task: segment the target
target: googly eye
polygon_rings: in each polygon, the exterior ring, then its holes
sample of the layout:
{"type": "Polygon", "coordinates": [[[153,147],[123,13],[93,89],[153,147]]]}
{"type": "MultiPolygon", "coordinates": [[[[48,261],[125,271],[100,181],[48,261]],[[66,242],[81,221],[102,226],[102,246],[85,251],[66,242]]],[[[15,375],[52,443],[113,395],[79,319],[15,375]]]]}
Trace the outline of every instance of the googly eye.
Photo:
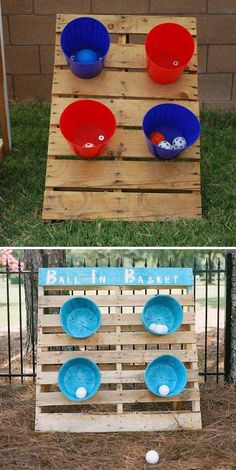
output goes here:
{"type": "Polygon", "coordinates": [[[75,60],[75,56],[73,54],[71,57],[71,60],[75,60]]]}
{"type": "Polygon", "coordinates": [[[88,143],[90,142],[86,143],[82,146],[85,148],[90,148],[94,147],[94,144],[92,143],[88,143]]]}
{"type": "Polygon", "coordinates": [[[103,141],[105,139],[104,135],[99,135],[98,139],[101,141],[103,141]]]}
{"type": "Polygon", "coordinates": [[[179,65],[179,61],[178,60],[174,60],[173,62],[173,66],[178,66],[179,65]]]}

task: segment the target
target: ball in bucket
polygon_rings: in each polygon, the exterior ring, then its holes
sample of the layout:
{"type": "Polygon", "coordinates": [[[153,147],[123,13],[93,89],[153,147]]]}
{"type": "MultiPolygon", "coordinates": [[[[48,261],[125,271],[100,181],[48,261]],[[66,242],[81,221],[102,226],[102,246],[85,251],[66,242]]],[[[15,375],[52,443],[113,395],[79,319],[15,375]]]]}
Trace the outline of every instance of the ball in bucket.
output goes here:
{"type": "Polygon", "coordinates": [[[160,335],[164,335],[174,333],[181,326],[183,319],[183,312],[182,307],[178,300],[171,296],[162,294],[163,295],[157,295],[148,300],[144,306],[141,317],[144,328],[148,331],[153,334],[160,335]]]}
{"type": "Polygon", "coordinates": [[[77,100],[65,108],[60,117],[60,130],[76,154],[84,158],[93,158],[98,156],[103,150],[114,133],[116,128],[116,121],[113,113],[108,107],[97,101],[96,100],[77,100]]]}
{"type": "Polygon", "coordinates": [[[148,75],[152,78],[152,80],[161,84],[167,84],[176,81],[182,73],[185,67],[191,59],[194,52],[194,41],[192,36],[186,28],[178,24],[172,23],[163,23],[156,26],[147,34],[145,45],[148,75]]]}
{"type": "Polygon", "coordinates": [[[64,363],[61,367],[59,371],[58,378],[58,384],[61,391],[69,400],[76,401],[88,400],[90,398],[97,392],[100,386],[101,380],[101,373],[98,367],[95,362],[87,358],[81,357],[70,359],[64,363]]]}
{"type": "Polygon", "coordinates": [[[70,68],[73,73],[81,78],[92,78],[100,73],[104,66],[104,62],[110,46],[110,37],[108,31],[102,23],[96,19],[88,17],[81,17],[73,20],[66,25],[61,34],[61,47],[70,68]]]}
{"type": "Polygon", "coordinates": [[[85,297],[72,297],[63,304],[60,309],[60,319],[61,325],[65,332],[69,335],[73,337],[81,339],[86,338],[91,336],[97,332],[101,325],[102,320],[101,313],[98,307],[94,302],[89,299],[85,297]]]}
{"type": "Polygon", "coordinates": [[[149,363],[146,369],[144,378],[147,388],[154,394],[160,396],[175,396],[181,393],[185,387],[187,382],[188,377],[186,368],[182,362],[179,359],[172,355],[167,354],[157,357],[149,363]]]}
{"type": "Polygon", "coordinates": [[[157,158],[165,160],[170,160],[177,157],[182,151],[188,149],[199,138],[201,129],[200,123],[196,115],[187,108],[178,104],[164,103],[153,107],[145,114],[142,125],[143,130],[149,150],[157,158]],[[152,134],[156,132],[160,133],[165,136],[165,142],[169,142],[169,145],[164,145],[162,140],[157,145],[151,138],[152,134]]]}

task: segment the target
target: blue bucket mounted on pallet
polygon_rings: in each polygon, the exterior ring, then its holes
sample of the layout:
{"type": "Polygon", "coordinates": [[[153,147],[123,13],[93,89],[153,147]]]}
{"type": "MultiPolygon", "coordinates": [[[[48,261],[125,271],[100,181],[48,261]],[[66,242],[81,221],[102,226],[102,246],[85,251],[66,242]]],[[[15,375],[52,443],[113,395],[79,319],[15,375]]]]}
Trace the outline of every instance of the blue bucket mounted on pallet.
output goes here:
{"type": "Polygon", "coordinates": [[[65,332],[69,335],[73,337],[81,339],[86,338],[95,334],[100,327],[102,320],[101,313],[98,307],[94,302],[87,298],[83,297],[72,297],[63,304],[60,309],[60,319],[61,325],[65,332]]]}
{"type": "Polygon", "coordinates": [[[59,371],[58,378],[58,384],[61,391],[69,400],[76,401],[88,400],[90,398],[97,392],[100,386],[101,380],[101,373],[96,363],[89,359],[82,357],[77,357],[79,358],[74,358],[67,361],[62,365],[59,371]],[[78,398],[76,395],[77,390],[82,387],[86,389],[87,394],[82,398],[78,398]]]}
{"type": "Polygon", "coordinates": [[[178,359],[174,356],[170,355],[163,355],[156,358],[150,362],[146,369],[145,374],[144,380],[147,387],[153,394],[160,396],[175,396],[181,393],[185,387],[188,379],[187,371],[183,363],[178,359]],[[168,393],[160,393],[160,388],[164,386],[167,390],[169,389],[168,393]]]}
{"type": "Polygon", "coordinates": [[[183,319],[183,312],[182,307],[178,300],[173,297],[169,295],[157,295],[147,301],[142,312],[142,323],[145,329],[154,334],[164,335],[169,334],[174,332],[181,326],[183,319]],[[156,332],[152,325],[166,326],[165,327],[164,331],[158,330],[156,332]]]}
{"type": "Polygon", "coordinates": [[[108,31],[102,23],[94,18],[86,17],[81,17],[75,19],[66,25],[61,34],[61,47],[70,68],[74,74],[82,78],[92,78],[100,73],[104,66],[104,62],[110,46],[110,37],[108,31]]]}
{"type": "Polygon", "coordinates": [[[193,112],[186,108],[180,105],[169,103],[154,106],[148,111],[144,117],[142,126],[150,152],[156,157],[165,160],[171,160],[188,148],[199,138],[201,129],[200,122],[193,112]],[[166,140],[171,144],[176,137],[183,137],[186,141],[187,145],[183,150],[165,149],[161,148],[151,140],[150,135],[155,132],[163,134],[166,140]]]}

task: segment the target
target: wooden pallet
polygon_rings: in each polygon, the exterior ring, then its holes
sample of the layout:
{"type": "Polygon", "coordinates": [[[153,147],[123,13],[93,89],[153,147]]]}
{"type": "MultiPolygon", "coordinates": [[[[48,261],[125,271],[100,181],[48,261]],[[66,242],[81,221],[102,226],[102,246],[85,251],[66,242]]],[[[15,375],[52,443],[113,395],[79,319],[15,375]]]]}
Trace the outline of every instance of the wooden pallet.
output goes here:
{"type": "Polygon", "coordinates": [[[79,340],[68,336],[61,329],[58,313],[54,313],[72,293],[61,295],[54,291],[54,295],[50,295],[44,286],[39,288],[39,327],[37,369],[36,424],[36,431],[92,432],[131,431],[152,431],[186,429],[201,429],[200,398],[199,394],[194,305],[193,296],[184,290],[172,291],[172,295],[179,299],[183,306],[184,320],[180,330],[170,335],[158,338],[157,345],[157,337],[145,332],[141,324],[140,312],[145,302],[158,291],[151,289],[134,290],[114,287],[108,291],[101,289],[83,291],[81,287],[74,288],[73,295],[86,295],[100,306],[102,313],[102,326],[97,334],[84,340],[79,340]],[[57,384],[59,367],[69,358],[84,356],[96,361],[102,372],[101,388],[87,403],[70,402],[59,390],[57,384]],[[174,355],[184,362],[188,371],[188,382],[184,391],[176,397],[158,397],[149,392],[144,383],[144,370],[150,361],[163,353],[174,355]],[[49,307],[55,307],[52,314],[48,314],[49,307]]]}
{"type": "Polygon", "coordinates": [[[43,221],[72,219],[89,220],[98,218],[105,219],[120,219],[128,221],[147,221],[186,218],[196,218],[201,216],[200,174],[200,145],[199,141],[189,149],[182,153],[175,161],[169,162],[157,161],[149,152],[141,128],[142,119],[147,110],[156,104],[170,101],[184,105],[199,116],[197,72],[197,53],[196,22],[195,18],[142,16],[96,16],[108,29],[113,41],[106,62],[106,67],[99,76],[89,80],[80,79],[71,73],[60,50],[60,34],[64,26],[77,15],[57,15],[55,57],[48,153],[43,212],[43,221]],[[116,116],[117,130],[101,157],[90,162],[76,157],[59,130],[59,118],[64,108],[76,99],[85,97],[94,98],[109,106],[116,116]],[[135,42],[143,42],[145,36],[154,25],[167,21],[179,23],[189,29],[195,40],[195,53],[185,72],[177,82],[169,85],[159,85],[151,80],[146,71],[144,46],[135,42]]]}

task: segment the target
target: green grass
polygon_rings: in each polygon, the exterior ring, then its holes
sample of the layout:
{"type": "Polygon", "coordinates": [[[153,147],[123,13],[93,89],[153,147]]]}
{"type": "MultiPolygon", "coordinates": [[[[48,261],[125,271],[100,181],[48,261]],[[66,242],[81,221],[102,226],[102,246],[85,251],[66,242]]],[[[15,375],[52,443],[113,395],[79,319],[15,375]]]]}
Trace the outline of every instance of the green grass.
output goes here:
{"type": "Polygon", "coordinates": [[[48,135],[49,115],[49,105],[17,104],[11,108],[11,120],[13,136],[13,152],[0,163],[0,211],[1,215],[0,236],[0,246],[7,246],[119,246],[230,246],[235,245],[236,237],[235,211],[236,203],[236,111],[228,112],[202,112],[201,119],[202,126],[201,151],[201,160],[203,207],[203,219],[197,220],[184,220],[177,222],[134,223],[102,221],[85,222],[75,221],[53,223],[44,225],[41,220],[48,135]]]}

